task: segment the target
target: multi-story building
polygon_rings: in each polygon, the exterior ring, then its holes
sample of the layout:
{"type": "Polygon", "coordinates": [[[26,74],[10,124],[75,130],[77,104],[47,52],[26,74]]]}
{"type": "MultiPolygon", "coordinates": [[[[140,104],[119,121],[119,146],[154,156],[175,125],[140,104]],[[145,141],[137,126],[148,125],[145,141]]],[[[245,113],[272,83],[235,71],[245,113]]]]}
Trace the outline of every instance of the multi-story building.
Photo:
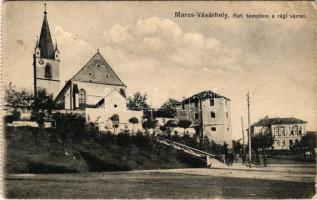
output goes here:
{"type": "Polygon", "coordinates": [[[216,143],[221,144],[225,143],[232,147],[231,115],[230,106],[230,100],[228,98],[208,90],[209,91],[204,91],[185,99],[181,103],[181,108],[178,109],[176,118],[180,120],[187,120],[192,121],[191,128],[195,128],[196,132],[201,138],[208,137],[209,140],[212,140],[216,143]]]}
{"type": "Polygon", "coordinates": [[[281,149],[289,150],[293,145],[297,144],[306,133],[305,126],[307,122],[296,118],[290,117],[292,118],[271,118],[265,117],[267,118],[262,119],[251,126],[252,135],[265,134],[271,134],[274,138],[273,148],[277,150],[283,150],[281,149]]]}

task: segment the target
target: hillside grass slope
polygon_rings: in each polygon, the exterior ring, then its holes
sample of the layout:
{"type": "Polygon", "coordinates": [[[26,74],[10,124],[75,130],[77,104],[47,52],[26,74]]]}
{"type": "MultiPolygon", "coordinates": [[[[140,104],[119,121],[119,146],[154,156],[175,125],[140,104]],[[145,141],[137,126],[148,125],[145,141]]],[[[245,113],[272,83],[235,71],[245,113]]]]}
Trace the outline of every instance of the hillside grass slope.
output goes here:
{"type": "Polygon", "coordinates": [[[5,151],[6,157],[4,169],[6,173],[67,173],[90,172],[113,171],[123,171],[153,169],[182,168],[193,167],[205,167],[205,161],[180,152],[158,143],[150,136],[139,133],[133,136],[123,133],[118,135],[102,134],[87,130],[76,133],[65,132],[63,129],[44,129],[25,127],[6,127],[4,136],[5,140],[5,151]]]}

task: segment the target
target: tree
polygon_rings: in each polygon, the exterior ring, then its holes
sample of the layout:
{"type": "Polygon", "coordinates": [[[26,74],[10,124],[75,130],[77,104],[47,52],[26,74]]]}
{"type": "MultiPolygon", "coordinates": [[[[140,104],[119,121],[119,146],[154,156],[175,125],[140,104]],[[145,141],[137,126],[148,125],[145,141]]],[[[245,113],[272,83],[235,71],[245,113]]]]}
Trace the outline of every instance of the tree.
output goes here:
{"type": "Polygon", "coordinates": [[[180,127],[184,129],[184,135],[185,133],[186,129],[189,128],[192,123],[191,121],[187,120],[179,120],[178,125],[180,127]]]}
{"type": "Polygon", "coordinates": [[[172,132],[174,130],[172,129],[178,126],[178,122],[175,120],[168,120],[165,125],[168,129],[168,132],[172,132]]]}
{"type": "Polygon", "coordinates": [[[299,143],[299,147],[300,146],[304,149],[310,149],[308,150],[316,148],[316,133],[312,132],[307,132],[307,134],[303,136],[299,143]]]}
{"type": "Polygon", "coordinates": [[[34,96],[32,92],[24,88],[19,91],[15,87],[10,84],[6,89],[5,92],[5,100],[7,105],[16,108],[31,108],[34,102],[34,96]]]}
{"type": "Polygon", "coordinates": [[[317,136],[316,132],[309,132],[307,131],[306,135],[304,135],[300,141],[296,144],[294,145],[293,150],[299,152],[304,153],[305,159],[306,157],[306,151],[310,151],[310,155],[312,155],[313,152],[317,145],[317,140],[316,136],[317,136]]]}
{"type": "Polygon", "coordinates": [[[143,95],[142,93],[138,92],[137,92],[132,96],[134,97],[129,96],[127,105],[129,110],[140,111],[145,110],[149,110],[150,107],[149,106],[146,101],[148,100],[146,93],[143,95]]]}
{"type": "Polygon", "coordinates": [[[132,123],[133,124],[133,128],[132,132],[134,133],[134,125],[139,123],[139,122],[138,118],[134,117],[133,117],[129,119],[129,123],[132,123]]]}
{"type": "Polygon", "coordinates": [[[153,129],[157,126],[157,122],[159,122],[155,119],[151,120],[152,119],[144,118],[146,119],[142,122],[142,126],[146,131],[146,133],[148,133],[148,129],[153,129]]]}
{"type": "Polygon", "coordinates": [[[40,125],[38,126],[43,126],[45,120],[50,119],[51,117],[51,112],[53,108],[54,103],[53,102],[52,96],[48,95],[45,89],[39,89],[37,92],[36,96],[34,96],[33,92],[30,91],[26,89],[17,90],[15,87],[10,84],[6,90],[5,98],[7,105],[16,108],[28,109],[32,109],[31,116],[31,120],[37,121],[36,122],[40,125]]]}
{"type": "Polygon", "coordinates": [[[263,153],[265,153],[265,149],[270,148],[272,147],[274,140],[274,139],[271,134],[258,134],[260,135],[253,136],[251,139],[251,143],[252,147],[251,147],[257,154],[259,153],[259,149],[262,149],[263,153]]]}
{"type": "MultiPolygon", "coordinates": [[[[264,156],[264,166],[266,166],[267,165],[266,160],[266,151],[264,151],[268,148],[272,148],[272,147],[274,141],[274,137],[272,137],[272,134],[258,134],[260,135],[253,136],[251,139],[251,148],[255,151],[258,156],[259,154],[259,149],[261,149],[264,156]]],[[[261,159],[260,160],[259,158],[260,162],[262,162],[261,159]]]]}
{"type": "Polygon", "coordinates": [[[175,117],[177,113],[177,108],[181,103],[178,101],[174,99],[171,98],[169,99],[163,104],[161,106],[159,109],[160,115],[162,117],[175,117]]]}
{"type": "Polygon", "coordinates": [[[39,89],[37,92],[36,96],[34,96],[33,92],[23,88],[21,90],[17,90],[14,86],[10,85],[6,90],[5,99],[8,106],[15,107],[30,109],[45,110],[51,110],[53,107],[53,100],[51,96],[47,94],[46,90],[44,89],[39,89]]]}
{"type": "Polygon", "coordinates": [[[119,126],[119,115],[117,114],[115,114],[111,116],[110,119],[112,122],[114,130],[114,133],[116,133],[116,130],[119,126]]]}
{"type": "Polygon", "coordinates": [[[53,101],[52,96],[48,95],[45,89],[39,89],[35,97],[32,107],[31,119],[36,121],[39,125],[39,126],[43,126],[45,120],[52,118],[51,117],[51,115],[54,104],[53,101]]]}
{"type": "Polygon", "coordinates": [[[53,108],[54,104],[52,96],[47,94],[47,91],[44,89],[39,89],[36,94],[35,99],[33,106],[33,109],[44,110],[48,110],[50,113],[53,108]]]}
{"type": "Polygon", "coordinates": [[[161,125],[160,127],[159,125],[159,129],[163,132],[163,135],[165,135],[167,130],[167,127],[163,125],[161,125]]]}

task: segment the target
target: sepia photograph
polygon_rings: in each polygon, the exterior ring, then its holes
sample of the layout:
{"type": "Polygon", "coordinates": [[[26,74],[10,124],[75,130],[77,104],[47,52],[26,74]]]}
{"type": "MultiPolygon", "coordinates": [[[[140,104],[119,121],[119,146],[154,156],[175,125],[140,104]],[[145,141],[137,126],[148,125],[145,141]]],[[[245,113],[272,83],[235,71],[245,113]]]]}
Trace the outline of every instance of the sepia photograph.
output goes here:
{"type": "Polygon", "coordinates": [[[1,55],[2,163],[1,198],[16,199],[312,199],[316,198],[317,106],[317,1],[5,1],[2,6],[1,55]]]}

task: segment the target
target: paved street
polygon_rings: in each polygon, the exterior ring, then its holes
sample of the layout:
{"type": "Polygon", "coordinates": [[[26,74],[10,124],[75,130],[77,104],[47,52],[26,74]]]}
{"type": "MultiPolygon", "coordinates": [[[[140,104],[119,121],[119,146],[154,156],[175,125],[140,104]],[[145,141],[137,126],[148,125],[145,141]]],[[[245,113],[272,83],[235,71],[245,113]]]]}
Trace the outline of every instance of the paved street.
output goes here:
{"type": "Polygon", "coordinates": [[[72,174],[52,174],[46,175],[22,174],[8,175],[6,179],[7,197],[12,198],[221,198],[311,198],[314,194],[315,165],[282,165],[265,168],[259,168],[243,169],[238,167],[227,169],[208,169],[204,168],[194,169],[147,170],[145,171],[120,172],[94,173],[72,174]]]}

